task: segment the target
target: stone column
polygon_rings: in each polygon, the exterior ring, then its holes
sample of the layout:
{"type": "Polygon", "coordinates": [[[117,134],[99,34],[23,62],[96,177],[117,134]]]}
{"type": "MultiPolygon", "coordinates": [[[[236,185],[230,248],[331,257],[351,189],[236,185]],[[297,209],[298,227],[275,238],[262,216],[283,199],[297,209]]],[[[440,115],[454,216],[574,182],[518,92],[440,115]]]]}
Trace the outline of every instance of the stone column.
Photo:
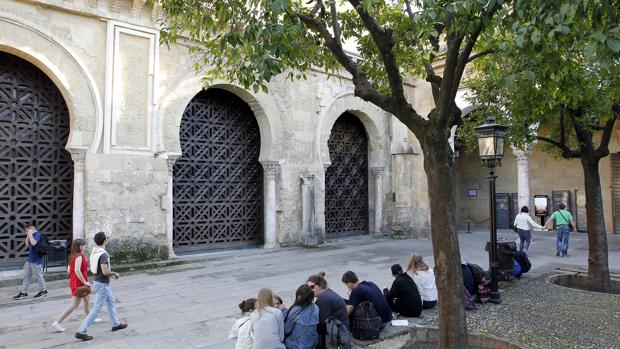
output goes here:
{"type": "Polygon", "coordinates": [[[530,206],[530,194],[529,171],[529,157],[531,154],[531,145],[527,145],[524,150],[513,148],[513,153],[517,159],[517,176],[518,198],[518,206],[517,211],[520,211],[520,208],[524,206],[530,206]]]}
{"type": "Polygon", "coordinates": [[[264,170],[264,221],[265,237],[264,248],[274,248],[279,246],[276,240],[276,181],[280,166],[278,162],[274,161],[267,161],[262,163],[264,170]]]}
{"type": "Polygon", "coordinates": [[[169,155],[167,159],[167,165],[168,179],[166,195],[162,200],[162,208],[166,211],[165,215],[166,227],[166,235],[168,246],[168,258],[175,258],[176,256],[174,252],[173,245],[173,230],[174,226],[173,219],[173,201],[174,195],[173,191],[174,171],[174,166],[179,156],[175,155],[173,156],[169,155]]]}
{"type": "Polygon", "coordinates": [[[374,178],[375,190],[375,196],[374,219],[375,219],[373,233],[378,235],[382,235],[383,206],[383,179],[385,168],[383,167],[375,167],[371,169],[374,178]]]}
{"type": "Polygon", "coordinates": [[[73,162],[74,179],[73,190],[73,239],[85,239],[84,231],[85,227],[85,178],[84,174],[85,170],[85,161],[86,149],[74,149],[70,151],[73,162]]]}
{"type": "Polygon", "coordinates": [[[302,181],[302,213],[302,238],[305,245],[309,247],[316,247],[318,244],[318,238],[316,234],[315,223],[315,195],[314,193],[316,176],[312,174],[302,174],[300,177],[302,181]]]}

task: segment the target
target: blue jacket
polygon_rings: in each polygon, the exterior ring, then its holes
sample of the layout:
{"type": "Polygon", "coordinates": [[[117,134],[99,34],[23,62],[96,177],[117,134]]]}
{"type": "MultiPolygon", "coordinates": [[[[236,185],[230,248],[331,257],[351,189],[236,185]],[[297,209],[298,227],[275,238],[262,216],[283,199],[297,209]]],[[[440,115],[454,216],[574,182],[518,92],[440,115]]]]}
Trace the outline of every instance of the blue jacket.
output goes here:
{"type": "Polygon", "coordinates": [[[319,322],[319,309],[314,303],[304,308],[294,305],[283,314],[285,319],[284,326],[284,343],[287,349],[312,349],[316,348],[318,341],[317,325],[319,322]]]}

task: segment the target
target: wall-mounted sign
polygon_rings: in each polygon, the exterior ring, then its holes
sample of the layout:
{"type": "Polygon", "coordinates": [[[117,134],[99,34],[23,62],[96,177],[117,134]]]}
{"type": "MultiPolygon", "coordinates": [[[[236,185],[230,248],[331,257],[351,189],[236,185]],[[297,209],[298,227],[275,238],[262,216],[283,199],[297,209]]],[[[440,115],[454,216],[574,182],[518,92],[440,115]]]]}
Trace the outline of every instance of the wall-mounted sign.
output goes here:
{"type": "Polygon", "coordinates": [[[559,204],[562,203],[565,205],[567,210],[571,211],[571,213],[574,213],[572,205],[571,195],[571,191],[569,190],[553,190],[552,193],[552,200],[553,210],[555,211],[559,210],[559,204]]]}
{"type": "Polygon", "coordinates": [[[534,198],[535,215],[538,216],[547,216],[549,212],[549,200],[547,195],[535,195],[534,198]]]}
{"type": "Polygon", "coordinates": [[[468,189],[468,197],[477,197],[477,189],[468,189]]]}

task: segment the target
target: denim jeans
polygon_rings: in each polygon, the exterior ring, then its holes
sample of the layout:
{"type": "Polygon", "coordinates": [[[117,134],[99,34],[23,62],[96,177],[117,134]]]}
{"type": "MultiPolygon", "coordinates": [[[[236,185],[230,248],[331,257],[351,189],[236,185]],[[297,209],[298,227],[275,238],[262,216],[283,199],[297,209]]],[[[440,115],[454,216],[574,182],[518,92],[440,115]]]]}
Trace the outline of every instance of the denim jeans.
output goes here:
{"type": "Polygon", "coordinates": [[[519,236],[520,240],[519,252],[520,251],[524,252],[529,249],[531,238],[531,232],[530,230],[526,230],[520,229],[517,228],[517,232],[519,236]]]}
{"type": "Polygon", "coordinates": [[[27,293],[31,280],[31,276],[32,278],[33,274],[36,280],[40,291],[46,291],[46,286],[45,281],[43,275],[43,268],[42,264],[33,263],[26,261],[23,268],[23,280],[21,292],[23,293],[27,293]]]}
{"type": "Polygon", "coordinates": [[[556,251],[562,255],[563,256],[567,255],[567,252],[569,243],[569,239],[570,227],[567,225],[560,225],[562,226],[558,226],[556,230],[557,234],[557,238],[556,251]]]}
{"type": "Polygon", "coordinates": [[[120,324],[120,321],[117,314],[114,303],[114,298],[109,284],[97,282],[92,282],[92,288],[95,295],[94,307],[91,310],[89,314],[81,325],[78,331],[80,333],[85,334],[101,311],[105,303],[107,306],[108,312],[112,326],[116,326],[120,324]]]}

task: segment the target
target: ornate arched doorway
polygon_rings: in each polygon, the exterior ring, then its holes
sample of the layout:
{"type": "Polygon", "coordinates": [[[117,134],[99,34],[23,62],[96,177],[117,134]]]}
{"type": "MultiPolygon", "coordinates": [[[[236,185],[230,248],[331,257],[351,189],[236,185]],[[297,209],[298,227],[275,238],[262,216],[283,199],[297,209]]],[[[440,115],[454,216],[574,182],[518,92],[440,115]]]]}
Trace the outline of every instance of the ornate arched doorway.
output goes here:
{"type": "Polygon", "coordinates": [[[72,236],[73,190],[73,164],[70,154],[64,148],[69,136],[70,122],[67,106],[59,90],[49,78],[34,65],[16,56],[0,51],[0,264],[13,264],[24,260],[27,255],[23,232],[24,225],[34,225],[51,239],[71,240],[72,236]]]}
{"type": "Polygon", "coordinates": [[[258,160],[260,149],[260,134],[258,124],[249,106],[234,94],[218,89],[211,89],[201,92],[192,99],[185,110],[180,127],[180,137],[182,156],[176,161],[174,169],[173,200],[173,246],[176,252],[191,251],[245,245],[261,244],[263,240],[262,227],[262,169],[258,160]]]}
{"type": "Polygon", "coordinates": [[[344,113],[337,119],[332,128],[328,143],[331,164],[327,169],[325,176],[326,186],[326,195],[325,200],[326,210],[326,232],[328,237],[333,236],[361,234],[367,234],[369,229],[368,218],[368,139],[362,122],[354,115],[350,113],[344,113]]]}

